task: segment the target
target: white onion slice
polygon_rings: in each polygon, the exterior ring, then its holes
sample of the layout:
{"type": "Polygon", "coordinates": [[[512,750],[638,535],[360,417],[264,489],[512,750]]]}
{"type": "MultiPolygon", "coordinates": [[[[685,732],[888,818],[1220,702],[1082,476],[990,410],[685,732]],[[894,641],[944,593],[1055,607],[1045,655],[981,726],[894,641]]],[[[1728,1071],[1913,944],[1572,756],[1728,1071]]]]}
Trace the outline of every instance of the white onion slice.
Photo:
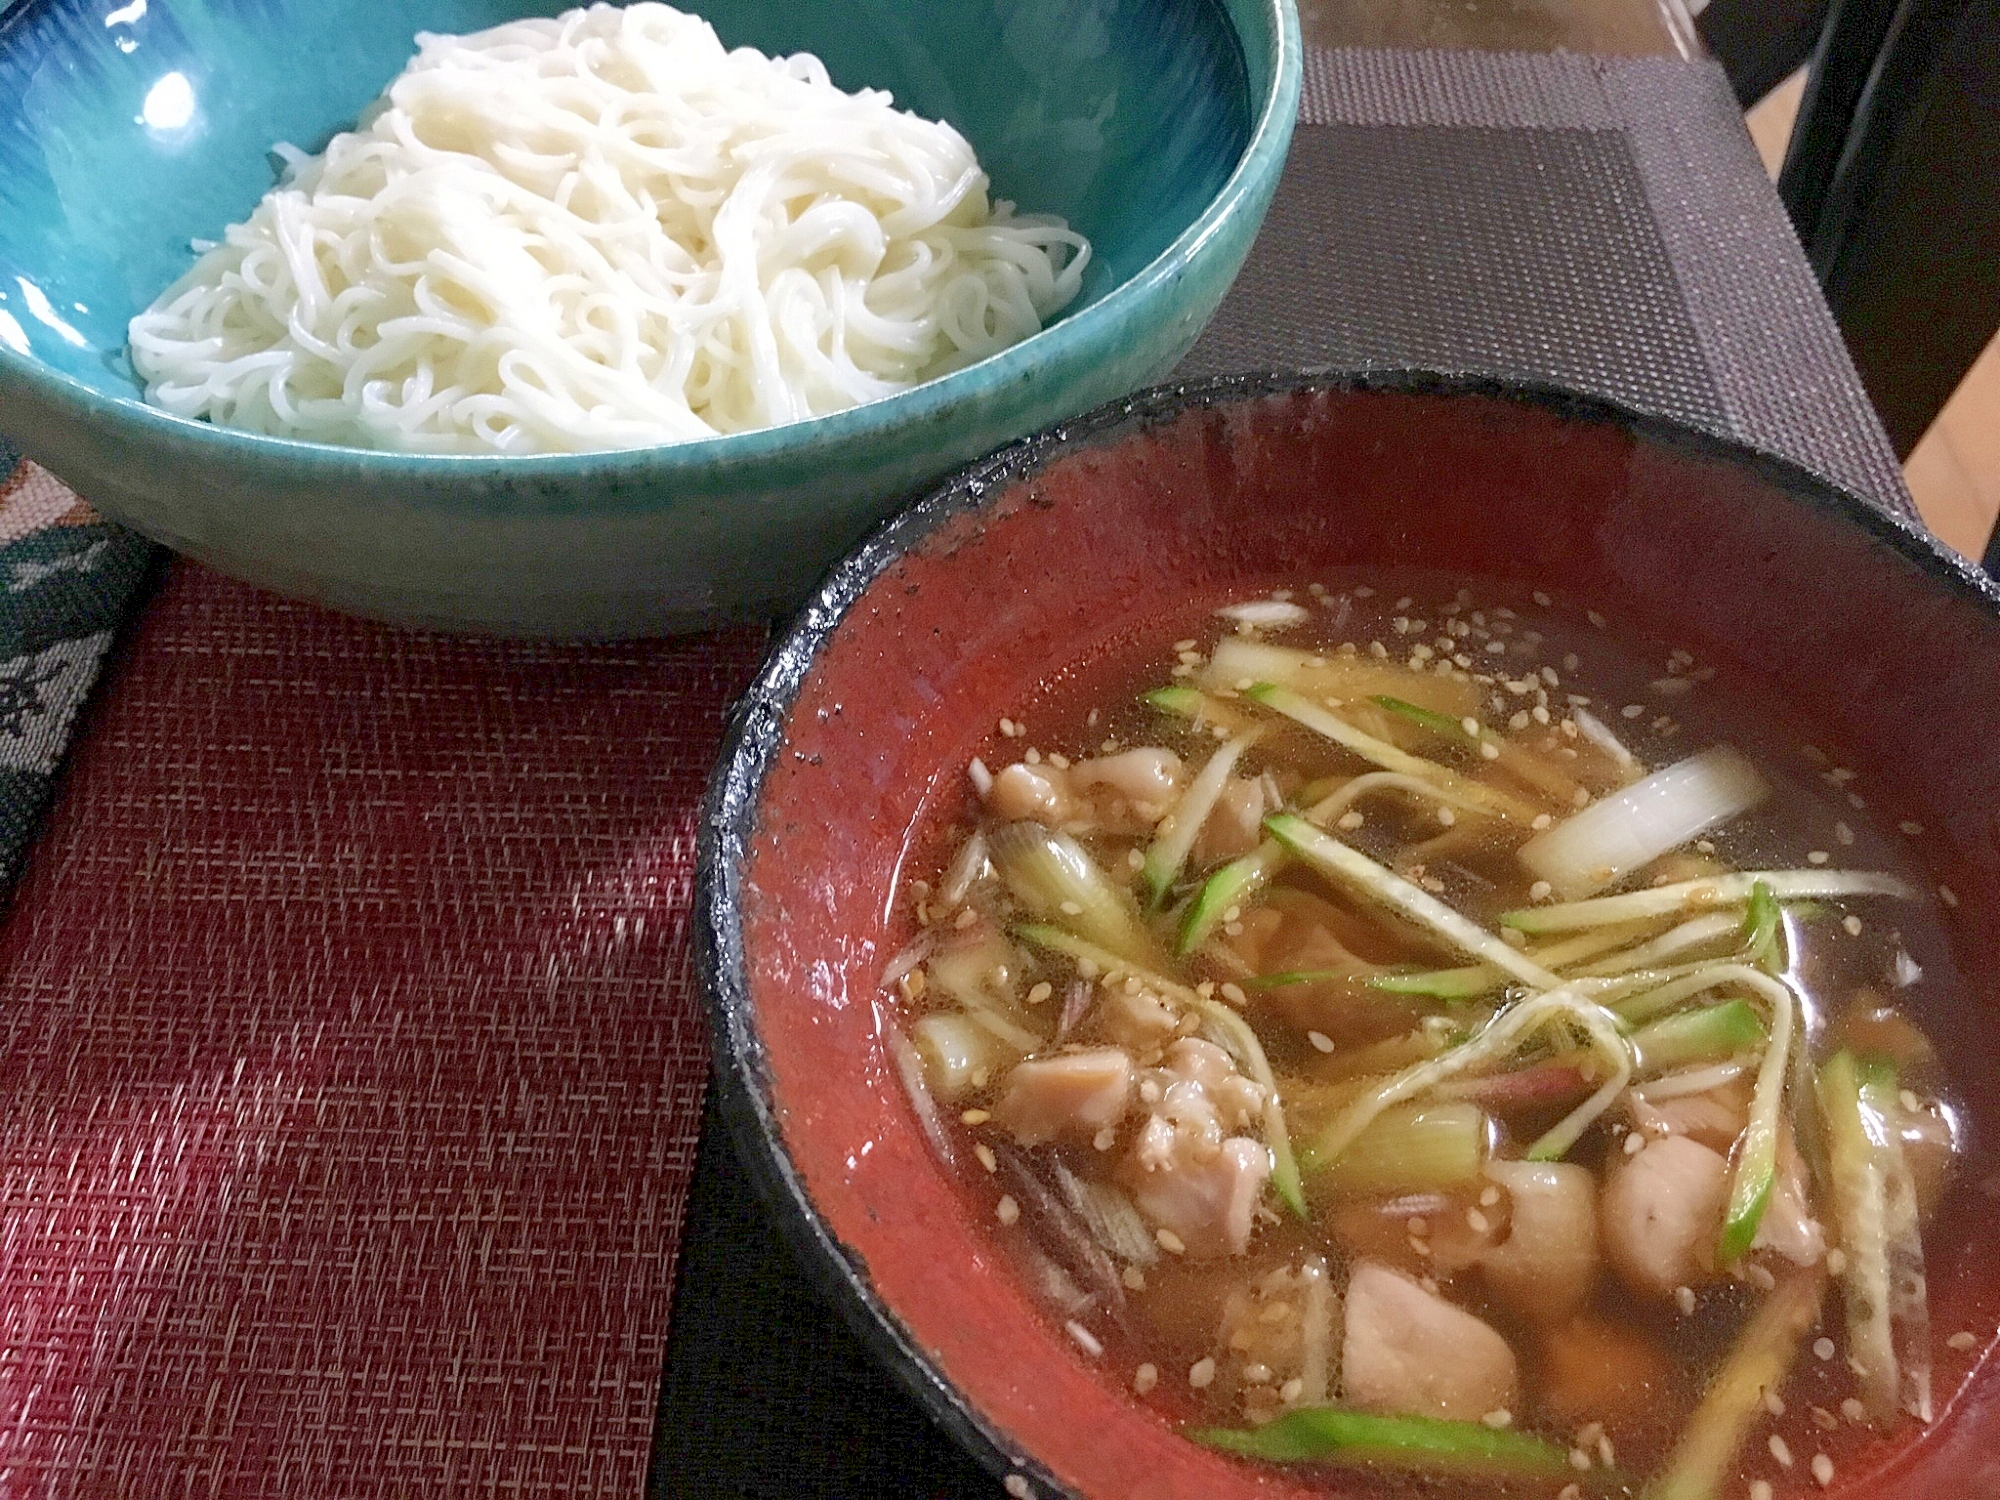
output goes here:
{"type": "Polygon", "coordinates": [[[1524,866],[1566,900],[1578,900],[1596,894],[1631,872],[1766,800],[1770,789],[1749,761],[1731,747],[1720,745],[1657,772],[1589,806],[1523,845],[1518,854],[1524,866]]]}

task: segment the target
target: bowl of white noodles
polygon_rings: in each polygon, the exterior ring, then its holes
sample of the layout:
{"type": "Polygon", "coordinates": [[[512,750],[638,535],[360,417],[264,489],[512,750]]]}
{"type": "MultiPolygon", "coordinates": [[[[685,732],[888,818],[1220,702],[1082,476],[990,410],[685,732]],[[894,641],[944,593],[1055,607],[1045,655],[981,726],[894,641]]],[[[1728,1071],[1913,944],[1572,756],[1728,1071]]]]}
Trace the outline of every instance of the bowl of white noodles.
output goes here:
{"type": "Polygon", "coordinates": [[[402,623],[511,634],[605,636],[667,633],[788,608],[856,537],[937,475],[1007,441],[1159,379],[1181,358],[1226,292],[1269,205],[1297,106],[1300,48],[1291,0],[714,0],[523,11],[508,0],[130,0],[21,0],[0,19],[0,431],[114,517],[221,571],[303,598],[402,623]]]}

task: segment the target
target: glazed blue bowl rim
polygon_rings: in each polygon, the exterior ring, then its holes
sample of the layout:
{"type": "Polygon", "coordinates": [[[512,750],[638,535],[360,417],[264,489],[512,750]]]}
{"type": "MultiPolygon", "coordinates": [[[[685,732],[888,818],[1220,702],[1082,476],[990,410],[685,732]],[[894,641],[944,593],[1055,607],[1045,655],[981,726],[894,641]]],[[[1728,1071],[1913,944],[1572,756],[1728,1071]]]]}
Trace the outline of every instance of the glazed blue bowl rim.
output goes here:
{"type": "MultiPolygon", "coordinates": [[[[1032,378],[1037,369],[1083,355],[1089,348],[1111,340],[1173,280],[1282,167],[1298,109],[1302,78],[1302,46],[1295,0],[1252,0],[1269,24],[1272,86],[1233,170],[1199,217],[1139,271],[1096,301],[1007,350],[892,396],[828,415],[753,431],[633,449],[597,450],[571,454],[411,454],[246,433],[162,411],[133,396],[112,396],[0,344],[0,384],[16,378],[84,419],[112,423],[160,441],[192,444],[200,457],[238,464],[276,463],[309,476],[388,479],[504,479],[524,481],[694,473],[777,458],[797,459],[920,426],[982,390],[1032,378]]],[[[1209,0],[1240,50],[1245,39],[1225,0],[1209,0]]],[[[26,13],[36,0],[0,3],[0,30],[26,13]]]]}

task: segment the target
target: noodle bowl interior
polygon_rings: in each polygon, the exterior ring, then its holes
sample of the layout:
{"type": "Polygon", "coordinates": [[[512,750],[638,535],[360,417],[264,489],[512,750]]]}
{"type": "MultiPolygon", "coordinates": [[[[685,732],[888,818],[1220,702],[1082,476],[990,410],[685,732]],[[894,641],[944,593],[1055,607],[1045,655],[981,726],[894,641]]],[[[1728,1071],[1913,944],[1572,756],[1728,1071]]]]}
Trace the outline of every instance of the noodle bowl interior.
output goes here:
{"type": "Polygon", "coordinates": [[[895,1002],[887,1040],[933,1147],[966,1177],[1015,1269],[1079,1354],[1196,1440],[1256,1463],[1363,1470],[1391,1489],[1439,1478],[1521,1494],[1699,1500],[1817,1492],[1869,1441],[1933,1421],[1979,1337],[1929,1324],[1924,1242],[1949,1220],[1963,1131],[1933,1032],[1961,989],[1939,918],[1955,897],[1923,873],[1920,826],[1884,810],[1890,795],[1686,652],[1629,640],[1591,610],[1443,585],[1300,582],[1059,676],[966,767],[962,806],[898,895],[917,933],[883,976],[895,1002]]]}

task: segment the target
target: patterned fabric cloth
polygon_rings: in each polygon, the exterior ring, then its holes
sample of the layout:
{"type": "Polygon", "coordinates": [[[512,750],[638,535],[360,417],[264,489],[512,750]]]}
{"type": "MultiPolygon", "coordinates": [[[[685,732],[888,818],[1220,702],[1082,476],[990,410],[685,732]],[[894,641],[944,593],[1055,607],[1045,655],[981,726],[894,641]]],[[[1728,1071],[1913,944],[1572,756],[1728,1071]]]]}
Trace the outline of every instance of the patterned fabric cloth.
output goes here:
{"type": "Polygon", "coordinates": [[[0,440],[0,895],[14,882],[47,802],[76,720],[155,551],[149,542],[98,517],[73,491],[0,440]]]}

